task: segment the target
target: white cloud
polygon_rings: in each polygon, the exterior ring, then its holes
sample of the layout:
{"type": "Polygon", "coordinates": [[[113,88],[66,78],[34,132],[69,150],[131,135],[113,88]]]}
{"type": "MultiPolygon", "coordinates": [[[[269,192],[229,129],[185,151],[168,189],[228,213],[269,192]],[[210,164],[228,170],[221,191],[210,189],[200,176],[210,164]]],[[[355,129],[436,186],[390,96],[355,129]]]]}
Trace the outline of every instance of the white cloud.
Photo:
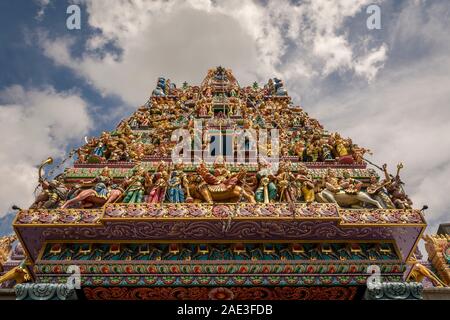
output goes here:
{"type": "Polygon", "coordinates": [[[76,139],[80,141],[91,126],[91,121],[87,112],[87,104],[73,92],[56,92],[52,87],[43,90],[31,89],[27,90],[20,86],[13,86],[0,91],[0,135],[2,139],[0,146],[0,175],[2,179],[0,186],[0,215],[4,214],[11,209],[12,203],[26,208],[33,202],[33,192],[38,182],[36,166],[49,156],[57,158],[62,157],[67,146],[76,139]]]}
{"type": "MultiPolygon", "coordinates": [[[[255,80],[262,81],[273,76],[280,76],[285,80],[293,97],[308,96],[311,103],[304,107],[331,129],[342,131],[359,143],[374,150],[377,163],[388,162],[392,169],[399,160],[406,162],[403,177],[417,207],[426,202],[429,206],[430,221],[435,229],[436,221],[449,219],[445,215],[450,208],[444,196],[450,192],[447,181],[450,173],[448,106],[450,100],[448,74],[450,43],[447,1],[433,3],[425,1],[404,2],[388,20],[389,12],[382,11],[383,39],[372,39],[379,31],[365,32],[351,36],[357,28],[348,29],[348,23],[375,1],[367,0],[347,1],[315,0],[295,4],[290,1],[270,1],[266,4],[237,1],[212,2],[207,0],[189,1],[182,4],[172,1],[116,1],[113,6],[110,1],[85,0],[90,25],[100,31],[88,40],[87,49],[80,58],[71,57],[70,50],[73,42],[70,37],[55,39],[44,37],[41,43],[47,56],[59,64],[70,68],[104,94],[116,94],[133,107],[145,101],[153,88],[156,76],[165,75],[179,84],[185,80],[199,83],[207,68],[221,64],[234,70],[241,83],[247,84],[255,80]],[[106,44],[112,44],[122,50],[122,54],[99,54],[106,44]],[[330,80],[335,72],[339,76],[330,80]]],[[[361,31],[366,27],[362,18],[361,31]]]]}
{"type": "Polygon", "coordinates": [[[390,170],[394,172],[397,163],[402,162],[406,165],[402,175],[408,192],[419,209],[424,203],[430,206],[429,214],[433,216],[431,222],[448,219],[449,202],[445,194],[450,194],[450,185],[447,181],[450,173],[450,129],[449,125],[450,111],[448,105],[450,101],[450,80],[448,76],[450,72],[450,59],[448,59],[445,68],[441,60],[425,62],[415,66],[406,72],[387,71],[369,89],[348,91],[322,100],[317,104],[307,108],[330,129],[339,131],[352,138],[355,142],[371,148],[374,153],[372,160],[377,164],[388,163],[390,170]]]}
{"type": "MultiPolygon", "coordinates": [[[[450,221],[450,203],[447,198],[450,193],[450,67],[450,35],[447,31],[450,25],[447,18],[449,8],[442,3],[430,3],[419,1],[409,3],[403,9],[389,31],[392,63],[368,86],[362,86],[354,83],[341,92],[332,92],[330,96],[319,99],[307,109],[329,129],[339,131],[352,138],[355,142],[370,148],[374,151],[373,161],[379,164],[386,162],[393,173],[397,163],[403,162],[405,167],[401,175],[407,191],[418,209],[426,203],[429,207],[426,216],[429,224],[428,233],[435,232],[439,223],[450,221]]],[[[368,54],[368,61],[362,61],[360,67],[366,68],[370,74],[370,64],[379,63],[378,54],[368,54]]]]}
{"type": "Polygon", "coordinates": [[[46,37],[41,41],[45,54],[57,63],[68,67],[91,83],[103,94],[116,94],[133,107],[144,102],[153,88],[156,77],[165,75],[180,85],[184,81],[199,82],[209,68],[220,64],[233,69],[241,83],[250,84],[255,80],[262,82],[273,76],[283,76],[287,83],[298,78],[291,70],[297,70],[303,78],[309,81],[322,78],[336,71],[350,71],[365,79],[373,79],[386,57],[385,45],[375,48],[368,46],[369,42],[350,43],[348,35],[343,29],[344,23],[374,1],[367,0],[349,1],[345,0],[337,1],[319,0],[297,4],[287,1],[270,1],[264,5],[255,1],[229,1],[217,2],[205,0],[180,2],[174,1],[118,1],[114,2],[98,0],[84,0],[90,26],[100,31],[87,40],[87,49],[81,57],[72,57],[70,53],[72,42],[69,34],[66,38],[50,39],[46,37]],[[115,53],[99,54],[106,44],[113,44],[122,51],[118,57],[115,53]]]}

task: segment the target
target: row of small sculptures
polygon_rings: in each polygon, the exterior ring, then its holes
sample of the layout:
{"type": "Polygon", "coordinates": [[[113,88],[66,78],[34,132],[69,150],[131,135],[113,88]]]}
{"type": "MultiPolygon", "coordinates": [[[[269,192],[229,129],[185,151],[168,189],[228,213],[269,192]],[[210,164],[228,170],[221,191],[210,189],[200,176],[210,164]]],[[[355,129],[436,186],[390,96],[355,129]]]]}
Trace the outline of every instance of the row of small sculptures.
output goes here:
{"type": "Polygon", "coordinates": [[[374,176],[363,192],[363,183],[350,177],[349,171],[344,171],[343,177],[338,178],[333,170],[329,169],[323,179],[314,179],[304,166],[295,173],[291,171],[289,162],[281,162],[275,173],[269,162],[261,163],[257,174],[249,174],[242,166],[238,172],[231,172],[223,160],[218,157],[211,170],[203,163],[199,164],[195,172],[185,172],[183,163],[167,164],[162,161],[154,172],[147,171],[139,163],[135,166],[130,177],[126,177],[119,183],[114,180],[108,167],[104,167],[99,175],[90,181],[71,186],[65,183],[63,174],[53,180],[48,181],[41,178],[40,184],[42,189],[31,208],[59,208],[81,207],[85,208],[98,207],[108,203],[118,202],[127,203],[157,203],[168,202],[173,203],[196,202],[216,203],[227,202],[267,203],[276,202],[286,202],[291,204],[297,202],[310,202],[336,203],[342,207],[355,208],[367,207],[386,208],[411,208],[412,202],[404,192],[399,174],[402,164],[398,166],[396,177],[389,175],[384,165],[385,180],[380,181],[374,176]]]}
{"type": "MultiPolygon", "coordinates": [[[[165,99],[151,99],[147,105],[141,107],[128,118],[120,123],[116,130],[110,133],[104,131],[99,138],[86,139],[86,144],[77,150],[78,162],[132,161],[137,162],[143,160],[145,156],[164,158],[170,156],[174,144],[169,140],[174,129],[183,128],[193,131],[194,120],[200,116],[213,115],[211,119],[203,118],[203,127],[207,130],[207,124],[210,119],[229,120],[226,124],[222,121],[219,126],[225,125],[230,129],[242,128],[246,129],[275,128],[280,130],[279,139],[281,156],[297,157],[301,161],[309,162],[326,161],[338,161],[342,163],[360,163],[365,153],[370,151],[356,145],[349,139],[344,139],[338,134],[327,135],[321,124],[315,119],[311,118],[301,107],[292,107],[290,101],[283,99],[269,98],[275,96],[285,96],[286,92],[282,80],[272,79],[261,89],[256,83],[251,87],[240,87],[230,70],[219,67],[210,70],[200,87],[184,85],[180,90],[169,80],[162,77],[158,79],[156,97],[169,95],[175,98],[165,99]],[[215,97],[221,97],[234,102],[223,106],[224,110],[216,113],[212,112],[215,97]],[[148,132],[151,141],[143,141],[142,134],[132,130],[141,128],[152,128],[148,132]],[[229,119],[230,113],[239,118],[229,119]]],[[[271,146],[267,144],[267,154],[271,155],[271,146]]]]}
{"type": "MultiPolygon", "coordinates": [[[[201,86],[202,90],[212,86],[217,86],[222,89],[227,88],[235,90],[237,96],[238,93],[245,94],[254,93],[252,94],[260,93],[266,96],[287,96],[287,91],[282,80],[277,78],[270,78],[263,88],[259,88],[259,86],[256,82],[251,86],[240,88],[231,70],[220,66],[209,70],[205,78],[202,82],[201,86]]],[[[188,85],[185,81],[180,91],[172,81],[164,77],[159,77],[157,80],[156,86],[152,93],[152,97],[164,97],[174,95],[178,95],[187,91],[192,90],[193,87],[188,85]]]]}
{"type": "MultiPolygon", "coordinates": [[[[123,121],[113,133],[103,132],[99,138],[93,138],[77,150],[79,163],[113,161],[142,161],[145,156],[162,157],[170,156],[174,143],[170,141],[172,131],[181,126],[193,132],[194,128],[194,123],[192,118],[186,121],[182,121],[183,117],[178,114],[157,115],[152,121],[153,129],[147,133],[150,140],[144,143],[142,138],[143,133],[136,134],[131,128],[130,124],[137,119],[133,116],[127,121],[123,121]],[[173,121],[179,121],[175,125],[173,121]]],[[[319,123],[301,113],[294,116],[290,113],[280,115],[275,112],[272,122],[276,128],[280,128],[279,140],[281,157],[297,157],[300,161],[309,162],[338,161],[342,163],[362,163],[364,154],[370,151],[353,143],[350,138],[343,138],[337,132],[325,136],[323,128],[319,123]],[[300,123],[303,127],[291,127],[289,122],[293,119],[300,123]]],[[[242,122],[242,128],[252,128],[256,125],[264,128],[265,121],[261,115],[247,111],[250,115],[242,122]]],[[[205,133],[208,128],[208,120],[203,120],[205,133]]],[[[267,154],[271,156],[271,145],[267,144],[267,154]]],[[[142,117],[143,111],[135,112],[136,117],[142,117]]],[[[234,123],[235,128],[239,127],[234,123]]]]}
{"type": "Polygon", "coordinates": [[[121,244],[120,250],[109,250],[108,245],[98,245],[94,244],[86,250],[79,244],[72,245],[68,244],[60,246],[56,252],[48,248],[42,255],[41,260],[70,260],[75,261],[80,259],[101,261],[116,260],[173,260],[202,260],[206,258],[210,260],[300,260],[308,259],[313,260],[333,259],[340,260],[376,260],[383,259],[390,260],[398,258],[392,247],[380,244],[335,244],[331,245],[323,244],[270,245],[260,244],[215,244],[211,243],[205,244],[177,244],[158,244],[146,245],[143,253],[136,245],[121,244]]]}
{"type": "Polygon", "coordinates": [[[99,138],[92,138],[86,141],[86,144],[76,150],[78,157],[78,162],[83,163],[87,162],[92,163],[110,161],[141,161],[147,155],[156,155],[162,157],[170,155],[170,150],[168,147],[170,143],[170,133],[165,130],[156,130],[151,143],[146,143],[142,142],[142,136],[134,134],[127,122],[122,122],[115,131],[111,133],[107,132],[103,132],[99,138]]]}

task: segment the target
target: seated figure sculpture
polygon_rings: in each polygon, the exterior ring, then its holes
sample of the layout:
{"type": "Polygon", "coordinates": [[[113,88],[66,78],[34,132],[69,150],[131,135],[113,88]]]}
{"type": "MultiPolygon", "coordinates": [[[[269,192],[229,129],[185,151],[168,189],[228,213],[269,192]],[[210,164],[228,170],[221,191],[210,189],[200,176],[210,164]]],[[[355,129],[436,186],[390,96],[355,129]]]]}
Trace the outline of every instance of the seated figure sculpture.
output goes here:
{"type": "Polygon", "coordinates": [[[237,173],[233,174],[226,168],[226,164],[222,157],[218,157],[214,164],[214,169],[211,173],[203,162],[197,167],[197,175],[198,181],[190,184],[190,189],[193,196],[195,198],[203,200],[209,203],[213,203],[215,201],[229,201],[234,202],[238,201],[242,198],[247,200],[249,202],[255,202],[253,194],[248,190],[239,185],[246,178],[246,172],[243,168],[237,173]]]}

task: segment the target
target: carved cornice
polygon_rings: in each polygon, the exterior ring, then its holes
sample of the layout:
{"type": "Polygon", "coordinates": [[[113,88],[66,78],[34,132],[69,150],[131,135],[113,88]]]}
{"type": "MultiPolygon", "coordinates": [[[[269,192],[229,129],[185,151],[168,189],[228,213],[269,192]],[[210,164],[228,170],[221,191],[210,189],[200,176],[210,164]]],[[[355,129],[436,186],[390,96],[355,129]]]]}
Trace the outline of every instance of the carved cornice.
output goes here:
{"type": "Polygon", "coordinates": [[[423,287],[421,283],[409,282],[385,282],[367,288],[365,295],[365,300],[421,300],[422,298],[423,287]]]}
{"type": "Polygon", "coordinates": [[[341,209],[336,204],[322,203],[314,203],[308,205],[304,203],[296,203],[292,206],[286,203],[260,204],[241,203],[235,204],[224,203],[220,204],[191,203],[173,204],[168,203],[156,204],[141,203],[137,204],[109,204],[99,209],[32,209],[20,211],[17,216],[14,225],[18,227],[27,226],[56,226],[60,225],[69,226],[83,225],[100,226],[106,221],[141,221],[152,220],[156,221],[197,220],[253,220],[257,219],[266,220],[338,220],[341,226],[427,226],[420,211],[412,209],[407,210],[393,209],[341,209]]]}
{"type": "Polygon", "coordinates": [[[16,298],[18,300],[76,300],[77,298],[75,289],[69,287],[65,284],[41,283],[26,283],[24,284],[19,284],[15,286],[16,298]]]}

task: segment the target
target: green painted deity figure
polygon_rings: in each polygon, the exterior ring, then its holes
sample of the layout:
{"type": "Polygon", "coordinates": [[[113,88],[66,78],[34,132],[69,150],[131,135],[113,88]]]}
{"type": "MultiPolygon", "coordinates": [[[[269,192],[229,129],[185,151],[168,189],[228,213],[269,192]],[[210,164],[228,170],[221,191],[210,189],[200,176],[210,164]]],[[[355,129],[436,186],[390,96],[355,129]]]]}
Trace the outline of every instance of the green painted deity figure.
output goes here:
{"type": "Polygon", "coordinates": [[[139,203],[143,202],[144,192],[145,172],[141,165],[137,165],[133,170],[132,176],[126,182],[128,186],[125,191],[125,196],[123,200],[124,203],[139,203]]]}

